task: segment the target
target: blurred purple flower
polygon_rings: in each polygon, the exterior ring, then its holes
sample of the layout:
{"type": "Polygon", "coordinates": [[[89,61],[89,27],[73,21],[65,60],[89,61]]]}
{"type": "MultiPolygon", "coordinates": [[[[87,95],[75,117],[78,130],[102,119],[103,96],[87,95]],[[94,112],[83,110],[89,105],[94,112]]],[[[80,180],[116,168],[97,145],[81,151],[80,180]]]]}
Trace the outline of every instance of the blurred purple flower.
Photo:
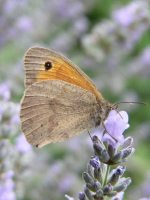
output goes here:
{"type": "Polygon", "coordinates": [[[61,180],[60,181],[59,186],[59,190],[62,192],[67,192],[72,188],[74,183],[75,183],[75,177],[73,175],[69,175],[65,174],[67,175],[61,180]]]}
{"type": "Polygon", "coordinates": [[[7,13],[11,13],[12,12],[19,7],[20,9],[22,5],[23,8],[23,5],[24,7],[27,2],[27,0],[23,0],[19,1],[17,0],[13,0],[9,1],[11,0],[6,0],[4,5],[3,10],[7,13]]]}
{"type": "Polygon", "coordinates": [[[128,26],[134,21],[132,15],[133,15],[132,11],[133,13],[133,8],[131,8],[128,6],[126,7],[124,7],[120,9],[113,13],[113,16],[116,21],[120,24],[124,26],[128,26]]]}
{"type": "Polygon", "coordinates": [[[12,0],[13,1],[6,1],[4,5],[3,10],[8,13],[12,12],[15,8],[16,7],[16,3],[12,0]]]}
{"type": "MultiPolygon", "coordinates": [[[[77,137],[74,138],[67,143],[67,146],[70,152],[71,149],[71,151],[75,151],[76,149],[80,149],[80,148],[82,144],[81,145],[81,140],[77,137]]],[[[88,139],[88,141],[89,141],[89,140],[88,139]]]]}
{"type": "Polygon", "coordinates": [[[18,125],[20,121],[19,115],[18,114],[14,114],[11,119],[10,123],[14,125],[18,125]]]}
{"type": "Polygon", "coordinates": [[[28,31],[32,29],[32,22],[30,18],[26,16],[22,16],[22,17],[18,19],[17,24],[18,25],[16,25],[19,30],[24,31],[28,31]]]}
{"type": "Polygon", "coordinates": [[[32,150],[30,149],[32,149],[30,144],[26,141],[25,137],[22,133],[21,136],[20,134],[16,141],[16,146],[17,150],[21,153],[26,153],[30,151],[32,150]]]}
{"type": "Polygon", "coordinates": [[[14,191],[13,191],[15,186],[13,180],[12,181],[13,173],[12,171],[8,171],[6,174],[2,174],[2,176],[0,182],[0,200],[15,200],[16,198],[14,191]]]}
{"type": "Polygon", "coordinates": [[[142,19],[147,16],[148,13],[147,12],[146,13],[144,8],[146,8],[146,3],[138,1],[137,2],[133,2],[130,4],[117,10],[113,13],[113,17],[120,25],[125,26],[129,26],[136,22],[136,21],[140,21],[142,19]]]}
{"type": "Polygon", "coordinates": [[[55,162],[51,165],[50,169],[50,173],[54,175],[57,175],[61,173],[62,169],[62,163],[58,161],[56,162],[55,162]]]}
{"type": "Polygon", "coordinates": [[[1,100],[8,101],[10,98],[10,88],[8,84],[9,83],[4,83],[0,84],[0,97],[3,99],[1,100]]]}
{"type": "Polygon", "coordinates": [[[4,174],[4,178],[6,179],[10,179],[13,178],[14,174],[14,173],[11,169],[10,171],[6,171],[8,172],[4,174]]]}
{"type": "Polygon", "coordinates": [[[15,105],[13,109],[11,111],[11,115],[10,124],[14,126],[15,125],[19,125],[20,121],[19,114],[20,109],[20,105],[15,105]]]}
{"type": "Polygon", "coordinates": [[[88,22],[87,18],[83,17],[81,17],[75,21],[74,24],[74,33],[77,34],[75,35],[80,37],[81,35],[82,33],[83,35],[84,31],[85,33],[88,27],[88,22]]]}
{"type": "Polygon", "coordinates": [[[61,19],[66,19],[68,20],[76,18],[83,12],[83,5],[82,3],[78,1],[63,0],[61,1],[54,1],[54,7],[55,11],[60,18],[61,19]]]}
{"type": "Polygon", "coordinates": [[[149,66],[150,66],[150,47],[149,47],[145,49],[140,58],[141,65],[142,64],[149,66]]]}
{"type": "Polygon", "coordinates": [[[105,134],[102,139],[103,141],[107,140],[111,140],[114,144],[115,140],[112,139],[115,138],[118,142],[119,143],[123,143],[124,139],[123,132],[129,127],[128,120],[128,116],[127,112],[123,111],[118,112],[115,110],[111,110],[107,118],[104,123],[106,129],[109,134],[105,134]]]}
{"type": "Polygon", "coordinates": [[[148,174],[147,172],[146,180],[144,180],[144,182],[142,184],[140,189],[142,194],[144,194],[145,197],[149,197],[150,195],[150,171],[148,174]]]}
{"type": "Polygon", "coordinates": [[[60,51],[65,52],[70,50],[73,45],[73,41],[71,35],[67,34],[67,32],[65,33],[62,34],[62,33],[55,38],[52,42],[51,44],[52,48],[57,50],[60,51]]]}

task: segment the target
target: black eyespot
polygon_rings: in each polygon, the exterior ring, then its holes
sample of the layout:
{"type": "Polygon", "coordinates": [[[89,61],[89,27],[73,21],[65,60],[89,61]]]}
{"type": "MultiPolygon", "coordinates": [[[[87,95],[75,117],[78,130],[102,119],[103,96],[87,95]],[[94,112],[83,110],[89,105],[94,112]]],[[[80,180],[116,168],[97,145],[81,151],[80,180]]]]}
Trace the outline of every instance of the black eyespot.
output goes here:
{"type": "Polygon", "coordinates": [[[45,62],[45,69],[46,71],[52,68],[52,63],[50,61],[46,61],[48,62],[45,62]]]}

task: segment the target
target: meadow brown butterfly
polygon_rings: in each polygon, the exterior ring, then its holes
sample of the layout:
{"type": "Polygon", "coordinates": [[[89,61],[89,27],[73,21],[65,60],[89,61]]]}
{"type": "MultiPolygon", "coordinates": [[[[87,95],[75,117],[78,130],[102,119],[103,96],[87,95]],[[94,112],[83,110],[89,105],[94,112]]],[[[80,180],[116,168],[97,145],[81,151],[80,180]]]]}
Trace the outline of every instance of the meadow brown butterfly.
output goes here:
{"type": "Polygon", "coordinates": [[[58,53],[44,48],[32,47],[26,53],[24,63],[26,77],[25,80],[25,90],[21,105],[21,110],[20,114],[22,131],[25,135],[28,142],[37,147],[41,147],[49,143],[59,142],[83,132],[89,131],[102,123],[106,118],[113,105],[106,101],[86,74],[69,60],[58,53]]]}

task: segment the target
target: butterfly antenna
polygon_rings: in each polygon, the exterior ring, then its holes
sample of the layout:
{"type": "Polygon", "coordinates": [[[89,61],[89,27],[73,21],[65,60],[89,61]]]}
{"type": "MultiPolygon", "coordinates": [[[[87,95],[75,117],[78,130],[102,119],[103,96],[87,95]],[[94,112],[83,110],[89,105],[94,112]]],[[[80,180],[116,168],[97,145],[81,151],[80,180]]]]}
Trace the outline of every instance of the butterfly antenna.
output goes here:
{"type": "Polygon", "coordinates": [[[145,105],[146,107],[147,104],[143,102],[130,102],[122,101],[124,102],[120,102],[113,104],[113,107],[117,107],[116,110],[116,111],[120,116],[122,118],[123,120],[123,118],[117,109],[119,104],[126,104],[124,103],[132,104],[136,104],[145,105]]]}
{"type": "Polygon", "coordinates": [[[118,110],[117,108],[116,111],[121,118],[123,119],[123,118],[119,111],[118,110]]]}
{"type": "Polygon", "coordinates": [[[88,132],[88,133],[93,143],[93,139],[89,131],[88,132]]]}
{"type": "Polygon", "coordinates": [[[130,102],[122,101],[124,102],[120,102],[116,103],[113,105],[114,107],[120,105],[118,104],[123,104],[127,103],[130,104],[134,104],[147,105],[146,103],[142,102],[136,102],[132,101],[134,102],[130,102]]]}

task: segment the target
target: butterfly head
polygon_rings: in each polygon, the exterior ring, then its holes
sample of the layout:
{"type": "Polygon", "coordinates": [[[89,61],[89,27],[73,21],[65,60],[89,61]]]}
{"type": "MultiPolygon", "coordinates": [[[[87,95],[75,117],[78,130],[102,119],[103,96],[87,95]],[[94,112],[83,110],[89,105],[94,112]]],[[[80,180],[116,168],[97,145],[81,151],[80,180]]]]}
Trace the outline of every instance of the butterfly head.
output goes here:
{"type": "Polygon", "coordinates": [[[109,114],[111,110],[117,110],[118,109],[118,105],[114,104],[111,103],[105,100],[102,102],[101,101],[100,108],[101,111],[100,112],[101,117],[101,121],[105,121],[109,114]]]}

